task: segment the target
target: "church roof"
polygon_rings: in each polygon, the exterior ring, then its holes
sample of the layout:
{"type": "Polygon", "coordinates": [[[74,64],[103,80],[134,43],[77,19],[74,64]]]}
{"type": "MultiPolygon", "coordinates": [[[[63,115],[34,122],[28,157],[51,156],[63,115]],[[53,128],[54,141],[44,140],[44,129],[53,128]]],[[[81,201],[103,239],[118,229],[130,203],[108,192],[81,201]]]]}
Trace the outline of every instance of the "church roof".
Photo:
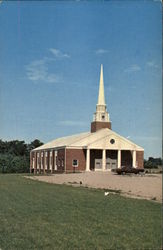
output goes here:
{"type": "Polygon", "coordinates": [[[112,130],[108,129],[109,128],[105,128],[92,133],[88,132],[60,138],[56,139],[45,144],[33,150],[34,151],[51,149],[56,148],[60,148],[64,147],[69,148],[85,148],[96,149],[119,150],[117,149],[124,150],[132,150],[143,151],[144,149],[127,139],[121,136],[112,130]]]}

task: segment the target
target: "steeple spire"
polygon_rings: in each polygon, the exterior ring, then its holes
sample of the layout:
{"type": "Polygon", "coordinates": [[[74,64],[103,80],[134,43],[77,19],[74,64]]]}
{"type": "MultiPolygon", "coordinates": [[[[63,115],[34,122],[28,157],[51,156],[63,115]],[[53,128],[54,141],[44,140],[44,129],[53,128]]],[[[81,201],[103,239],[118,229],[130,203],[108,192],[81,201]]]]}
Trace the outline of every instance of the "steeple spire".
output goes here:
{"type": "Polygon", "coordinates": [[[96,113],[94,115],[94,121],[105,122],[109,122],[109,114],[108,114],[105,102],[104,88],[103,71],[103,65],[101,64],[100,80],[99,85],[99,89],[98,102],[96,106],[96,113]]]}
{"type": "Polygon", "coordinates": [[[98,104],[96,105],[107,105],[105,103],[104,88],[103,73],[103,66],[101,63],[100,81],[99,86],[98,104]]]}
{"type": "Polygon", "coordinates": [[[105,101],[104,88],[103,71],[103,65],[101,64],[100,78],[99,87],[98,101],[96,107],[96,112],[94,113],[93,122],[91,124],[91,132],[95,132],[100,129],[105,128],[111,129],[111,123],[109,119],[109,114],[108,114],[106,105],[105,101]]]}

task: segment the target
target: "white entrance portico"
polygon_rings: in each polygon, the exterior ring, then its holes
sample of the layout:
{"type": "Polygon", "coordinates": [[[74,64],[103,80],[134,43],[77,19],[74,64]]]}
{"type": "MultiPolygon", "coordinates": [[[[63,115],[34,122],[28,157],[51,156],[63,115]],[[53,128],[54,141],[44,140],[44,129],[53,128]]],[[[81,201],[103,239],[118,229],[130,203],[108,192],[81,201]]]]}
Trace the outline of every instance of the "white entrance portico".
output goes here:
{"type": "Polygon", "coordinates": [[[126,139],[120,136],[116,133],[106,128],[107,129],[102,129],[92,135],[87,142],[88,144],[86,150],[86,171],[94,170],[95,171],[106,171],[117,168],[121,168],[122,166],[137,167],[137,152],[142,151],[142,148],[133,143],[126,139]]]}

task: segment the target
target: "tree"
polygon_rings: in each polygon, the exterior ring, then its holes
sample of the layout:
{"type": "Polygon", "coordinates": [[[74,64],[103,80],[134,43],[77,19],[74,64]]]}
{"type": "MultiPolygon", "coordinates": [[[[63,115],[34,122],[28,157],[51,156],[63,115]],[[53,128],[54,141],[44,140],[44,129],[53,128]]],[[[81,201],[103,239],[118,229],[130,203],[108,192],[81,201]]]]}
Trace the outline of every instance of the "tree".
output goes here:
{"type": "Polygon", "coordinates": [[[29,144],[28,145],[28,150],[30,151],[44,144],[40,141],[41,140],[36,139],[29,144]]]}
{"type": "Polygon", "coordinates": [[[40,141],[41,140],[36,139],[35,140],[28,144],[25,143],[25,141],[14,140],[10,141],[7,142],[7,141],[0,140],[0,173],[24,173],[29,172],[30,166],[30,159],[29,155],[31,150],[42,145],[44,144],[40,141]]]}
{"type": "Polygon", "coordinates": [[[159,165],[160,167],[163,163],[163,160],[161,158],[157,158],[149,157],[148,160],[144,160],[144,167],[147,168],[158,168],[159,165]]]}

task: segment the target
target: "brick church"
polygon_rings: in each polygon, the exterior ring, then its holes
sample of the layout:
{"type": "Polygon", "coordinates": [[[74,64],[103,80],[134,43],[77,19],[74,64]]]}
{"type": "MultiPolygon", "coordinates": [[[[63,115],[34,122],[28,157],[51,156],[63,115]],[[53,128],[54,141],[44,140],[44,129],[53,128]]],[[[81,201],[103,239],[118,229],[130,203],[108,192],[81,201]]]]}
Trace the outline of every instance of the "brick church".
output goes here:
{"type": "Polygon", "coordinates": [[[121,136],[112,130],[110,120],[105,101],[104,91],[103,72],[103,66],[101,65],[99,88],[98,102],[96,106],[96,111],[94,114],[93,121],[91,124],[91,131],[70,136],[59,138],[49,142],[31,151],[30,156],[30,171],[36,173],[46,173],[84,171],[109,171],[116,168],[120,168],[123,166],[128,166],[136,168],[143,168],[144,153],[144,149],[127,139],[121,136]]]}

